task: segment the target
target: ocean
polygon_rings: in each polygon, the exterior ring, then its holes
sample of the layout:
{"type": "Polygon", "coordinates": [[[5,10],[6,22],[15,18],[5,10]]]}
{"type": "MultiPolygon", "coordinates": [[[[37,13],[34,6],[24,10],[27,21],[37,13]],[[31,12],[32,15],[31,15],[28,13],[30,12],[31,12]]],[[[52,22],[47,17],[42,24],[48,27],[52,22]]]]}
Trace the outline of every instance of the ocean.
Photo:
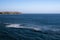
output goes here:
{"type": "Polygon", "coordinates": [[[17,14],[15,15],[0,15],[0,40],[60,40],[60,14],[18,14],[20,15],[17,14]]]}

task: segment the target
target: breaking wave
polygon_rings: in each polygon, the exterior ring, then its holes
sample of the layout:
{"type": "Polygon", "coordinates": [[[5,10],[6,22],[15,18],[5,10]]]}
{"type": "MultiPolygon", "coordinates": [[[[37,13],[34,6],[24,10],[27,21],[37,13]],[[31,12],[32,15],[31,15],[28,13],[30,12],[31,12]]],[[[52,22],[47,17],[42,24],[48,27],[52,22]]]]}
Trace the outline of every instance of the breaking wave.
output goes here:
{"type": "MultiPolygon", "coordinates": [[[[57,28],[53,27],[56,25],[43,25],[45,26],[36,25],[28,26],[28,23],[27,25],[23,24],[12,24],[8,23],[8,25],[5,26],[7,27],[18,28],[24,28],[37,30],[44,31],[50,30],[53,31],[60,31],[60,30],[57,26],[57,28]]],[[[7,24],[7,23],[6,23],[6,24],[7,24]]]]}

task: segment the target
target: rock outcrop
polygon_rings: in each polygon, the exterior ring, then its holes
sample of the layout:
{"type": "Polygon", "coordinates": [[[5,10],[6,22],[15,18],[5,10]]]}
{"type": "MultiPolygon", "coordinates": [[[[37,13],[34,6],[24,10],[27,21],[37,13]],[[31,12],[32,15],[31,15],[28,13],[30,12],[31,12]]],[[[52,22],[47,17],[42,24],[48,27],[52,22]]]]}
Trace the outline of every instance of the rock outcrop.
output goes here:
{"type": "Polygon", "coordinates": [[[21,12],[0,12],[0,14],[21,14],[21,12]]]}

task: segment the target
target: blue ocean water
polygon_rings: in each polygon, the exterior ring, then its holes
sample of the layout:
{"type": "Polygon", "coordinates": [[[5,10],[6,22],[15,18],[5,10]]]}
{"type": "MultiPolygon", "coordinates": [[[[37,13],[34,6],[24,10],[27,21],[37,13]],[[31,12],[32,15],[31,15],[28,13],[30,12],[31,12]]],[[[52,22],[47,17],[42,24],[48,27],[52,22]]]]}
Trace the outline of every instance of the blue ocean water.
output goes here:
{"type": "Polygon", "coordinates": [[[0,40],[60,40],[60,14],[21,14],[19,15],[0,15],[0,40]]]}

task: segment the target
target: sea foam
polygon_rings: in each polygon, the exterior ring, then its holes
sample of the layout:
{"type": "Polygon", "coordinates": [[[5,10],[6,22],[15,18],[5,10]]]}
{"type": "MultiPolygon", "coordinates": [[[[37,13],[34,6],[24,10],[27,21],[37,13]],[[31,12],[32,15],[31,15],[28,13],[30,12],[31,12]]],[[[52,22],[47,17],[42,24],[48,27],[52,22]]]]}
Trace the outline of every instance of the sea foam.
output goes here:
{"type": "Polygon", "coordinates": [[[19,28],[20,26],[20,24],[8,24],[10,25],[6,25],[6,27],[10,27],[19,28]]]}
{"type": "Polygon", "coordinates": [[[11,28],[9,27],[18,28],[25,28],[29,29],[40,30],[40,28],[39,28],[35,26],[36,27],[30,27],[24,26],[22,25],[21,27],[21,24],[9,24],[5,26],[7,27],[11,28]]]}
{"type": "Polygon", "coordinates": [[[22,28],[33,29],[39,31],[45,31],[49,30],[54,31],[60,31],[60,29],[48,27],[46,26],[37,26],[39,25],[31,26],[32,27],[25,26],[22,24],[9,24],[7,25],[6,26],[6,27],[10,27],[17,28],[22,28]],[[22,26],[21,27],[21,25],[22,25],[22,26]]]}

